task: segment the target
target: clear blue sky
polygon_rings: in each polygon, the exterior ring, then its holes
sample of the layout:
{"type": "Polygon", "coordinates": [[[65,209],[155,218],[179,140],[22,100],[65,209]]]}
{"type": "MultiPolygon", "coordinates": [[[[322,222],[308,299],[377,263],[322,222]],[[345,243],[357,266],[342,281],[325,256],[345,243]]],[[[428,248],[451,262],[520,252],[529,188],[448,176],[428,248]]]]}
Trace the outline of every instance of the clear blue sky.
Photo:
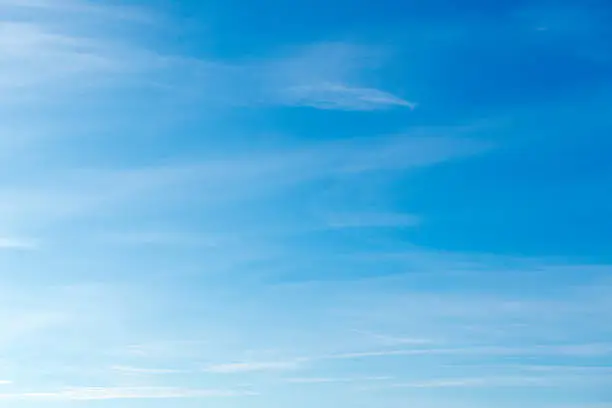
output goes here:
{"type": "Polygon", "coordinates": [[[13,408],[64,407],[213,408],[612,408],[612,71],[612,7],[605,1],[349,0],[181,0],[0,0],[0,404],[13,408]]]}

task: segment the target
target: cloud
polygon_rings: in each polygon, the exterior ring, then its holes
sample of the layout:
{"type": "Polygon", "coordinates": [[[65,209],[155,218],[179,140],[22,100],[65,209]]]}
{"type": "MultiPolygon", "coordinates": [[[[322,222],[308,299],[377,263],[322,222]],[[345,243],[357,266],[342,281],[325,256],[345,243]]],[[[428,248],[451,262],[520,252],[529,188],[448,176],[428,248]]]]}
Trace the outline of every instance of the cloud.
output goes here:
{"type": "Polygon", "coordinates": [[[3,328],[0,334],[0,349],[7,349],[25,344],[31,339],[60,328],[68,327],[74,317],[73,305],[78,303],[73,297],[66,293],[59,294],[48,290],[39,290],[35,287],[26,292],[21,288],[5,283],[0,302],[0,324],[3,328]]]}
{"type": "Polygon", "coordinates": [[[12,400],[75,401],[108,400],[143,399],[177,399],[210,398],[235,397],[255,395],[252,392],[229,390],[186,388],[164,387],[80,387],[72,387],[55,391],[39,392],[0,393],[0,399],[12,400]]]}
{"type": "Polygon", "coordinates": [[[77,34],[58,29],[49,23],[0,20],[0,51],[3,56],[3,64],[0,70],[2,74],[0,104],[22,103],[26,101],[40,101],[52,95],[68,94],[75,89],[92,89],[103,84],[107,86],[119,80],[125,75],[132,73],[135,68],[145,68],[134,54],[130,55],[130,49],[116,44],[107,39],[100,38],[98,34],[77,34]],[[39,91],[37,96],[33,91],[39,91]]]}
{"type": "Polygon", "coordinates": [[[153,375],[160,374],[175,374],[183,372],[183,370],[172,369],[154,368],[148,368],[128,366],[117,365],[110,368],[115,371],[127,374],[145,374],[143,375],[149,374],[153,375]]]}
{"type": "Polygon", "coordinates": [[[315,384],[338,383],[368,382],[377,381],[385,381],[393,379],[393,377],[379,377],[365,377],[343,378],[310,377],[298,378],[291,378],[284,380],[289,383],[302,384],[315,384]]]}
{"type": "Polygon", "coordinates": [[[116,5],[99,5],[86,1],[35,1],[19,2],[6,0],[0,3],[0,52],[3,56],[3,64],[0,68],[0,104],[7,106],[26,103],[57,102],[60,97],[63,104],[93,96],[108,100],[110,90],[115,92],[130,91],[132,96],[143,92],[150,97],[138,102],[168,108],[164,101],[196,103],[209,106],[223,107],[275,105],[288,106],[308,106],[313,108],[364,111],[400,107],[413,109],[417,105],[391,93],[369,87],[361,74],[371,65],[363,61],[377,59],[373,52],[365,52],[365,47],[341,43],[325,43],[292,47],[291,51],[282,54],[271,51],[268,56],[256,60],[226,61],[213,55],[196,58],[155,48],[139,39],[156,34],[151,25],[140,25],[162,19],[143,9],[116,5]],[[158,97],[150,98],[152,92],[158,97]]]}
{"type": "Polygon", "coordinates": [[[544,356],[548,355],[557,356],[570,356],[574,357],[587,356],[608,356],[612,355],[612,344],[604,344],[597,343],[593,344],[543,345],[536,345],[529,347],[495,346],[464,347],[442,348],[418,348],[392,349],[383,349],[370,351],[338,353],[320,357],[320,359],[352,359],[375,358],[398,356],[439,355],[470,355],[475,356],[479,355],[486,356],[518,356],[531,355],[544,356]]]}
{"type": "Polygon", "coordinates": [[[592,385],[602,383],[607,383],[609,379],[596,374],[590,375],[559,375],[557,372],[550,375],[536,375],[504,376],[492,375],[484,377],[439,378],[404,382],[380,385],[381,387],[400,388],[484,388],[515,387],[519,388],[532,387],[565,387],[580,386],[586,384],[592,385]]]}
{"type": "Polygon", "coordinates": [[[412,348],[410,349],[394,349],[390,350],[386,349],[360,352],[349,352],[334,354],[322,357],[326,359],[351,359],[374,358],[396,356],[426,355],[463,354],[472,354],[475,352],[480,353],[486,349],[462,349],[440,348],[412,348]]]}
{"type": "MultiPolygon", "coordinates": [[[[36,141],[61,140],[77,133],[85,127],[91,132],[99,131],[114,120],[125,116],[112,108],[118,106],[119,97],[128,99],[137,106],[147,106],[151,111],[164,106],[170,98],[174,104],[181,92],[193,88],[191,81],[203,72],[215,72],[216,64],[157,49],[144,39],[158,34],[158,30],[163,30],[162,18],[144,8],[120,5],[99,4],[85,0],[25,1],[3,0],[0,4],[0,53],[3,57],[0,73],[0,113],[10,112],[13,118],[0,136],[0,140],[4,138],[4,134],[23,133],[36,141]],[[108,109],[102,117],[98,110],[102,106],[108,109]],[[79,110],[80,120],[75,120],[75,110],[79,110]],[[38,120],[30,120],[35,114],[38,120]]],[[[198,89],[204,89],[205,83],[198,83],[198,89]]]]}
{"type": "Polygon", "coordinates": [[[612,55],[609,50],[608,27],[607,19],[609,11],[601,8],[604,4],[571,2],[556,3],[540,2],[532,2],[523,7],[518,9],[514,16],[518,22],[529,28],[541,31],[540,41],[545,41],[549,44],[562,44],[565,52],[600,62],[609,62],[612,55]]]}
{"type": "Polygon", "coordinates": [[[0,237],[0,250],[32,250],[38,248],[38,243],[32,240],[27,240],[18,238],[4,237],[0,237]]]}
{"type": "Polygon", "coordinates": [[[490,377],[484,378],[464,378],[440,379],[393,384],[389,387],[398,388],[450,388],[499,387],[514,387],[537,386],[548,386],[553,384],[550,379],[539,377],[490,377]]]}
{"type": "MultiPolygon", "coordinates": [[[[299,194],[318,200],[318,187],[404,178],[408,172],[479,155],[492,149],[487,136],[498,137],[509,128],[473,126],[422,127],[330,141],[313,134],[303,139],[282,135],[283,147],[249,149],[269,142],[248,132],[239,136],[253,145],[225,140],[229,129],[198,123],[215,121],[236,107],[292,107],[361,112],[414,108],[411,91],[382,86],[378,70],[384,61],[377,51],[347,43],[288,46],[285,51],[269,50],[262,58],[225,61],[200,49],[197,59],[153,46],[155,33],[134,25],[139,16],[106,4],[75,1],[0,0],[0,114],[7,124],[0,136],[0,144],[11,147],[1,165],[11,180],[0,187],[0,223],[4,233],[0,249],[34,249],[40,240],[54,251],[38,251],[23,262],[3,263],[14,255],[2,251],[3,275],[28,287],[17,302],[3,294],[0,343],[22,374],[5,376],[42,382],[37,367],[66,384],[105,384],[96,375],[137,383],[144,378],[228,381],[273,376],[284,383],[351,385],[363,382],[387,382],[398,377],[393,367],[406,366],[420,374],[419,361],[507,361],[509,357],[552,359],[603,359],[612,355],[600,322],[608,320],[595,296],[560,295],[558,300],[543,300],[562,285],[557,277],[530,301],[533,277],[550,264],[509,261],[505,258],[422,250],[409,246],[404,237],[392,244],[373,242],[387,230],[367,230],[353,241],[337,239],[348,228],[413,227],[427,217],[383,208],[357,208],[351,195],[337,211],[322,211],[320,219],[331,227],[315,237],[299,228],[309,221],[299,194]],[[106,296],[72,295],[41,296],[32,286],[90,280],[112,282],[106,296]],[[197,251],[218,241],[195,228],[224,230],[246,239],[229,239],[231,250],[197,251]],[[272,356],[245,356],[243,350],[269,346],[287,355],[312,357],[278,361],[272,356]],[[316,282],[305,289],[270,288],[287,277],[316,282]],[[399,336],[354,336],[355,327],[399,336]],[[125,350],[118,365],[109,367],[109,350],[125,350]],[[352,370],[357,366],[394,377],[368,377],[352,370]],[[125,247],[106,247],[89,239],[100,236],[125,247]],[[310,377],[282,378],[308,365],[310,377]],[[183,106],[196,113],[198,122],[184,119],[183,106]],[[163,124],[178,118],[182,123],[169,133],[163,124]],[[158,254],[160,245],[189,251],[158,254]],[[169,338],[198,339],[199,343],[163,341],[169,338]],[[266,231],[252,234],[250,221],[266,231]],[[360,273],[378,277],[357,282],[360,273]],[[345,279],[339,284],[319,282],[326,279],[345,279]],[[520,295],[507,296],[512,287],[521,289],[520,295]],[[126,347],[150,339],[150,344],[126,347]],[[131,245],[148,245],[151,252],[131,245]],[[32,350],[55,350],[44,355],[32,350]],[[61,370],[68,363],[74,372],[61,370]],[[222,362],[201,367],[202,362],[222,362]]],[[[0,393],[2,399],[81,400],[225,397],[251,395],[243,390],[178,387],[74,387],[57,389],[31,384],[34,392],[0,393]]],[[[407,381],[410,388],[485,387],[479,372],[407,381]]],[[[381,182],[372,193],[383,203],[381,182]]],[[[505,386],[512,382],[505,377],[491,376],[505,386]]],[[[328,137],[338,137],[331,125],[328,137]]]]}
{"type": "MultiPolygon", "coordinates": [[[[262,58],[230,62],[211,56],[196,58],[158,49],[145,39],[157,33],[139,24],[141,19],[153,19],[153,14],[137,8],[92,3],[85,1],[5,0],[0,3],[0,49],[4,61],[0,70],[0,113],[12,117],[0,136],[0,144],[10,148],[2,165],[16,177],[12,183],[0,189],[0,222],[19,234],[25,230],[37,232],[55,223],[94,215],[102,217],[122,206],[154,200],[161,207],[191,202],[194,188],[206,193],[199,196],[203,202],[222,202],[264,195],[303,183],[382,170],[393,171],[435,164],[480,152],[488,148],[473,140],[454,140],[453,130],[449,129],[448,137],[411,137],[410,133],[326,143],[306,143],[263,152],[212,157],[197,160],[174,157],[170,165],[152,162],[126,168],[90,165],[99,160],[73,158],[74,146],[109,146],[109,134],[116,134],[127,140],[142,130],[144,120],[123,114],[122,101],[128,101],[135,110],[148,112],[146,122],[157,123],[158,118],[180,114],[181,100],[199,108],[274,105],[310,105],[327,109],[368,110],[395,106],[410,107],[410,102],[372,87],[368,77],[385,61],[376,48],[338,42],[293,46],[271,51],[262,58]],[[82,14],[83,19],[63,17],[63,12],[82,14]]],[[[139,238],[135,233],[125,241],[190,244],[195,238],[141,233],[139,238]]],[[[17,242],[6,239],[5,246],[17,247],[17,242]]]]}
{"type": "MultiPolygon", "coordinates": [[[[425,347],[417,347],[398,349],[382,349],[366,351],[348,352],[341,352],[324,355],[312,355],[291,360],[276,362],[255,362],[233,363],[211,365],[203,369],[204,372],[219,374],[229,374],[263,372],[273,372],[300,369],[306,363],[314,367],[327,361],[373,359],[424,356],[442,356],[446,359],[450,356],[490,358],[525,356],[554,357],[558,358],[563,357],[577,358],[582,357],[598,357],[605,358],[612,355],[612,344],[550,344],[519,347],[495,345],[487,346],[472,346],[439,348],[425,347]]],[[[295,383],[336,383],[367,381],[385,381],[393,378],[386,376],[368,376],[366,377],[294,377],[285,379],[286,382],[295,383]]],[[[447,381],[438,383],[414,383],[413,387],[440,386],[457,386],[447,381]]]]}
{"type": "Polygon", "coordinates": [[[319,109],[330,110],[365,111],[385,109],[396,107],[404,107],[412,110],[416,108],[416,103],[410,102],[385,92],[376,89],[352,87],[340,84],[322,83],[324,84],[314,84],[290,87],[283,91],[282,101],[289,105],[310,107],[319,109]]]}
{"type": "Polygon", "coordinates": [[[142,9],[123,5],[116,4],[111,7],[98,5],[94,3],[81,0],[0,0],[0,7],[4,7],[9,11],[17,9],[24,9],[31,13],[41,12],[54,13],[77,13],[82,17],[91,17],[91,15],[98,17],[104,17],[114,19],[128,19],[136,21],[150,21],[151,14],[142,9]]]}
{"type": "Polygon", "coordinates": [[[429,339],[413,337],[409,337],[386,334],[376,333],[365,331],[359,330],[355,330],[356,333],[364,335],[368,338],[374,339],[378,343],[385,346],[389,346],[410,345],[416,346],[431,345],[440,343],[440,340],[429,339]]]}
{"type": "MultiPolygon", "coordinates": [[[[229,95],[236,100],[250,94],[256,106],[262,98],[268,104],[287,104],[288,100],[278,100],[276,95],[292,88],[299,99],[296,103],[331,104],[332,107],[358,109],[406,103],[400,99],[362,85],[336,85],[345,80],[357,83],[362,64],[359,48],[348,44],[310,46],[299,52],[261,62],[248,62],[242,67],[214,60],[200,60],[159,52],[131,38],[114,38],[108,31],[77,27],[70,23],[62,24],[53,16],[40,21],[34,18],[19,19],[4,15],[0,25],[0,51],[5,62],[0,70],[1,108],[13,114],[15,110],[27,119],[10,121],[14,128],[6,130],[7,136],[0,137],[3,144],[13,144],[14,132],[19,134],[19,140],[31,139],[44,140],[47,146],[61,146],[58,142],[86,122],[70,119],[58,120],[56,113],[93,102],[106,101],[115,105],[123,91],[129,91],[132,98],[142,90],[161,92],[166,96],[194,92],[200,95],[199,99],[188,101],[205,103],[206,98],[214,97],[208,102],[224,105],[213,95],[229,95]],[[45,121],[45,127],[37,125],[42,120],[31,120],[32,106],[45,121]],[[42,102],[53,102],[53,115],[38,105],[42,102]]],[[[272,152],[259,158],[269,163],[230,158],[227,165],[257,166],[255,175],[270,171],[279,161],[277,155],[288,154],[288,159],[298,159],[297,164],[309,167],[309,173],[319,167],[324,171],[334,165],[328,160],[340,162],[342,153],[361,155],[346,163],[348,168],[378,168],[385,162],[402,166],[401,161],[430,160],[432,152],[419,151],[407,141],[395,143],[385,138],[390,144],[380,157],[372,157],[379,149],[366,153],[371,146],[355,147],[360,153],[350,146],[322,146],[327,163],[309,159],[305,155],[321,153],[316,149],[272,152]]],[[[43,200],[50,203],[48,211],[70,211],[72,200],[77,197],[69,191],[63,195],[64,187],[51,192],[27,191],[23,188],[0,192],[8,212],[27,212],[28,208],[42,206],[43,200]]],[[[0,6],[50,8],[54,2],[3,2],[0,6]]],[[[223,174],[225,163],[210,163],[215,167],[195,165],[190,170],[223,174]]],[[[92,115],[93,127],[105,127],[117,117],[106,115],[105,123],[100,123],[97,115],[92,115]]],[[[58,7],[90,6],[88,2],[61,2],[58,7]]],[[[89,18],[98,18],[97,9],[114,11],[114,6],[95,6],[96,10],[89,18]]],[[[169,100],[160,94],[159,98],[141,98],[137,103],[169,100]]],[[[89,196],[86,201],[100,195],[91,191],[81,196],[89,196]]],[[[151,169],[151,178],[162,175],[151,169]]],[[[36,168],[28,167],[29,174],[35,173],[36,168]]],[[[72,113],[69,118],[77,117],[72,113]]]]}
{"type": "Polygon", "coordinates": [[[519,364],[514,365],[503,365],[502,367],[521,371],[522,372],[543,373],[566,374],[587,374],[591,375],[612,374],[612,367],[592,365],[573,365],[559,364],[541,365],[519,364]]]}
{"type": "Polygon", "coordinates": [[[302,47],[264,63],[258,69],[266,79],[264,83],[274,101],[284,105],[300,106],[326,110],[369,111],[393,108],[406,108],[413,109],[418,105],[387,92],[368,86],[366,77],[378,68],[384,59],[380,52],[372,47],[340,42],[323,42],[302,47]]]}
{"type": "Polygon", "coordinates": [[[126,245],[132,245],[137,246],[141,245],[160,246],[179,246],[209,248],[216,246],[217,242],[215,238],[194,234],[171,232],[141,231],[132,231],[119,233],[107,234],[102,237],[103,241],[126,245]]]}
{"type": "Polygon", "coordinates": [[[118,355],[124,357],[137,357],[144,358],[148,360],[163,359],[182,357],[192,357],[197,354],[197,350],[199,350],[207,343],[202,340],[158,340],[144,343],[129,345],[116,353],[118,355]]]}
{"type": "MultiPolygon", "coordinates": [[[[402,170],[432,165],[463,157],[475,155],[488,151],[493,147],[490,143],[474,138],[458,136],[465,132],[462,127],[444,129],[430,128],[415,129],[404,134],[395,135],[376,139],[356,139],[349,143],[344,142],[345,146],[340,145],[335,148],[343,150],[342,154],[346,154],[344,163],[339,166],[340,170],[347,174],[381,170],[402,170]],[[446,131],[446,135],[439,134],[446,131]]],[[[474,134],[480,133],[478,130],[474,130],[474,134]]],[[[330,146],[332,153],[334,147],[330,146]]]]}
{"type": "MultiPolygon", "coordinates": [[[[52,180],[44,174],[30,176],[31,181],[22,183],[18,188],[0,189],[0,221],[17,230],[26,226],[39,226],[68,219],[76,219],[94,215],[102,217],[119,208],[147,203],[154,198],[158,209],[197,202],[213,204],[251,197],[260,197],[298,185],[315,181],[359,176],[371,172],[393,172],[434,165],[458,158],[477,154],[489,148],[487,144],[475,140],[446,137],[414,137],[408,134],[382,137],[308,144],[304,146],[247,154],[235,154],[222,158],[203,158],[196,162],[181,162],[176,164],[118,169],[79,168],[56,171],[52,180]],[[199,196],[192,195],[194,188],[207,193],[199,196]]],[[[357,217],[345,216],[344,225],[359,222],[368,223],[372,226],[398,222],[404,224],[417,221],[409,216],[382,214],[365,214],[357,217]]],[[[201,238],[143,233],[119,238],[129,241],[197,243],[201,238]]]]}
{"type": "Polygon", "coordinates": [[[394,213],[334,213],[326,216],[327,225],[331,228],[344,228],[395,227],[412,227],[421,224],[421,218],[417,215],[394,213]]]}
{"type": "Polygon", "coordinates": [[[204,368],[205,372],[221,374],[247,373],[252,372],[279,371],[290,370],[298,368],[301,363],[298,359],[293,361],[262,362],[253,362],[231,363],[210,365],[210,366],[204,368]]]}

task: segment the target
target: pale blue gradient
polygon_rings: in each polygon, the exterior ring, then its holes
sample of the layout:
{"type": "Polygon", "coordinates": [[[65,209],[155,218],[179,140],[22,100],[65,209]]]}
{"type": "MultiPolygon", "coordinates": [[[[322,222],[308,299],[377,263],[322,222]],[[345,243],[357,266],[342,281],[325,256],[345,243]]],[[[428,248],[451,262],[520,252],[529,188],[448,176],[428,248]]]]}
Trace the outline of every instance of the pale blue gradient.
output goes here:
{"type": "Polygon", "coordinates": [[[612,159],[612,8],[603,1],[335,1],[174,1],[0,0],[0,404],[18,408],[58,407],[369,408],[612,408],[612,159]]]}

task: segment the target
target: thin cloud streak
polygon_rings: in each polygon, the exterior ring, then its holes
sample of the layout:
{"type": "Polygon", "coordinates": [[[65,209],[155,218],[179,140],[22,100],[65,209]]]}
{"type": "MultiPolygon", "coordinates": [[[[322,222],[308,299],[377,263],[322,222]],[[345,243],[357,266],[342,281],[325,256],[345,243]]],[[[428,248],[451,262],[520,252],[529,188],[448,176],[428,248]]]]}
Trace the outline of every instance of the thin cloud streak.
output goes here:
{"type": "Polygon", "coordinates": [[[18,238],[4,237],[0,237],[0,250],[32,250],[37,249],[39,245],[36,241],[32,240],[27,240],[18,238]]]}
{"type": "Polygon", "coordinates": [[[145,374],[143,375],[149,374],[153,375],[160,374],[176,374],[184,372],[184,370],[173,369],[155,368],[148,368],[128,366],[111,366],[111,370],[127,374],[145,374]]]}
{"type": "Polygon", "coordinates": [[[72,387],[55,391],[39,392],[0,393],[0,399],[9,400],[78,401],[113,400],[146,399],[186,399],[238,397],[256,395],[251,392],[232,390],[202,389],[166,387],[72,387]]]}
{"type": "Polygon", "coordinates": [[[560,386],[563,384],[557,384],[549,378],[537,377],[484,377],[482,378],[476,378],[440,379],[392,384],[387,386],[391,388],[471,388],[484,387],[488,388],[499,387],[551,386],[556,385],[560,386]]]}
{"type": "Polygon", "coordinates": [[[227,374],[272,371],[281,371],[297,369],[300,365],[301,361],[297,360],[292,361],[264,362],[250,362],[234,363],[218,364],[207,366],[202,370],[205,372],[220,374],[227,374]]]}
{"type": "Polygon", "coordinates": [[[318,85],[308,85],[291,87],[283,91],[281,101],[287,105],[301,106],[327,110],[368,111],[387,109],[395,107],[399,107],[408,108],[413,111],[418,105],[377,89],[348,87],[350,86],[335,84],[320,84],[318,85]]]}
{"type": "Polygon", "coordinates": [[[135,23],[152,21],[153,17],[141,9],[116,6],[100,6],[84,1],[62,1],[58,3],[43,1],[16,2],[4,0],[0,5],[0,11],[6,11],[0,19],[0,51],[3,55],[0,86],[3,91],[0,102],[9,106],[26,101],[56,100],[60,95],[72,99],[86,91],[114,89],[136,89],[160,92],[167,97],[177,98],[219,107],[274,105],[289,106],[305,106],[320,109],[367,111],[396,107],[414,109],[417,105],[392,94],[360,84],[359,73],[363,68],[358,56],[359,47],[348,44],[338,44],[332,47],[325,43],[296,47],[294,52],[281,56],[272,54],[261,60],[232,63],[212,57],[192,58],[184,55],[162,52],[131,38],[115,38],[110,31],[97,31],[61,17],[63,13],[77,13],[80,17],[98,22],[87,26],[95,27],[110,17],[125,27],[133,28],[135,23]],[[26,10],[20,17],[14,16],[11,10],[26,10]]]}
{"type": "MultiPolygon", "coordinates": [[[[271,362],[254,362],[232,363],[211,365],[203,369],[204,372],[223,374],[230,374],[256,372],[295,370],[300,368],[305,364],[312,366],[324,361],[345,360],[373,359],[393,357],[428,356],[543,356],[594,357],[598,356],[602,357],[612,355],[612,344],[571,344],[569,345],[556,345],[524,347],[485,346],[475,347],[440,348],[426,348],[388,349],[357,352],[350,352],[321,355],[304,356],[285,361],[271,362]]],[[[336,382],[356,381],[361,379],[333,378],[326,378],[322,377],[306,378],[296,377],[285,380],[291,382],[336,382]]],[[[366,377],[361,380],[385,380],[389,377],[366,377]]]]}
{"type": "MultiPolygon", "coordinates": [[[[30,186],[24,184],[18,189],[0,191],[0,195],[3,199],[1,221],[17,229],[25,223],[52,221],[83,216],[99,210],[101,215],[118,205],[135,204],[152,197],[159,197],[158,205],[183,202],[193,199],[193,188],[205,189],[209,194],[199,199],[206,203],[224,202],[281,191],[288,187],[323,179],[343,177],[355,177],[368,172],[405,170],[434,165],[457,158],[481,153],[488,145],[468,139],[413,137],[407,135],[318,144],[252,155],[235,155],[222,159],[212,159],[194,163],[111,170],[78,169],[56,173],[52,182],[45,178],[45,184],[34,183],[30,186]],[[174,195],[168,195],[167,190],[172,190],[174,195]]],[[[405,222],[414,220],[403,217],[389,217],[382,215],[374,215],[366,222],[373,223],[405,222]]]]}
{"type": "Polygon", "coordinates": [[[382,376],[378,377],[366,377],[344,378],[327,378],[323,377],[315,378],[317,377],[291,378],[284,380],[289,383],[300,384],[316,384],[339,383],[347,383],[364,382],[385,381],[392,380],[394,377],[385,377],[382,376]]]}
{"type": "Polygon", "coordinates": [[[612,355],[612,344],[599,344],[557,345],[546,346],[538,345],[530,347],[506,347],[502,346],[480,347],[450,348],[422,348],[383,350],[333,354],[321,357],[324,359],[351,359],[372,358],[396,356],[427,355],[495,355],[502,356],[525,355],[550,355],[573,356],[607,356],[612,355]]]}
{"type": "Polygon", "coordinates": [[[411,227],[418,226],[422,221],[420,217],[416,215],[395,213],[360,213],[356,212],[350,213],[329,213],[325,217],[328,227],[341,229],[348,228],[364,228],[407,227],[411,227]]]}

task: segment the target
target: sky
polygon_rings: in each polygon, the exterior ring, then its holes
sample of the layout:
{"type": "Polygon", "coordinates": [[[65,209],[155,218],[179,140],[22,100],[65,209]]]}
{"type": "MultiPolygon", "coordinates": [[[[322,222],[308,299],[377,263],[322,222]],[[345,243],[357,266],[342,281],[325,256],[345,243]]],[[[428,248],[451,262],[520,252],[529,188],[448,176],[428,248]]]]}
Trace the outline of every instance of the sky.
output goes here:
{"type": "Polygon", "coordinates": [[[612,353],[612,109],[612,6],[603,0],[429,0],[262,0],[255,2],[228,0],[0,0],[0,401],[4,407],[257,408],[612,408],[612,353]]]}

